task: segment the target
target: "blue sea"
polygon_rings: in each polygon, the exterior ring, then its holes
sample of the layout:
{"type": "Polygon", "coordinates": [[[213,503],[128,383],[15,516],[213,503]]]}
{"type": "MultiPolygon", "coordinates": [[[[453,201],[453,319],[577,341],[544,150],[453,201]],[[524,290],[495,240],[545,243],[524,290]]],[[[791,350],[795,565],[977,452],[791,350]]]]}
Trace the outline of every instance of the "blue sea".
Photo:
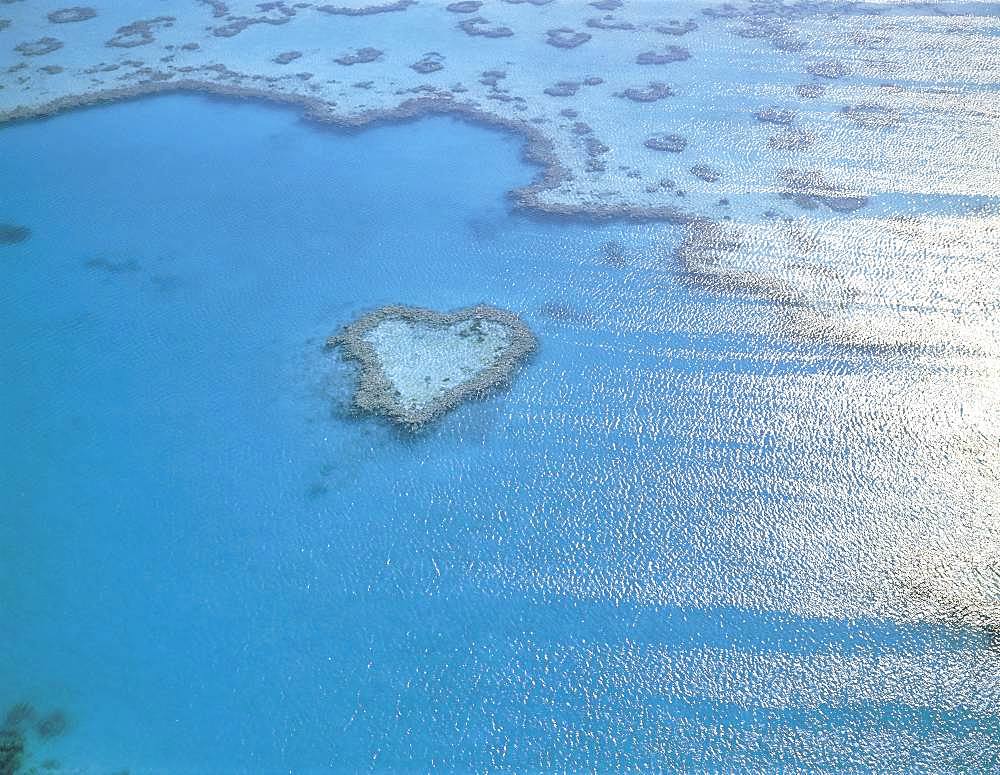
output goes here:
{"type": "Polygon", "coordinates": [[[780,302],[750,293],[717,293],[691,283],[673,253],[683,234],[678,226],[546,217],[515,210],[506,194],[536,176],[515,136],[443,117],[349,133],[303,120],[294,109],[177,94],[100,107],[0,129],[0,219],[30,227],[31,238],[0,251],[0,712],[19,701],[68,720],[63,735],[29,735],[25,770],[44,761],[78,773],[551,772],[996,772],[1000,767],[1000,658],[988,632],[892,613],[907,593],[892,587],[892,551],[913,541],[899,525],[948,527],[981,512],[982,450],[949,448],[934,425],[952,405],[947,373],[907,353],[797,335],[780,302]],[[463,405],[417,434],[351,411],[355,368],[324,347],[325,338],[366,312],[392,302],[449,310],[485,302],[518,312],[538,335],[539,347],[505,391],[463,405]],[[920,379],[919,401],[905,390],[920,379]]]}

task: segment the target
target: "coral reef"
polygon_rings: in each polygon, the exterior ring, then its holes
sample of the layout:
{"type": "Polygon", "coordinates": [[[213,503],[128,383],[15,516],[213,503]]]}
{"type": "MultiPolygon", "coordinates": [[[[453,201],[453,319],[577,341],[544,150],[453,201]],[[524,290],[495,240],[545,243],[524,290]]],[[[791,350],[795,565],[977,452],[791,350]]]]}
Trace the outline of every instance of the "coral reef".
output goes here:
{"type": "Polygon", "coordinates": [[[327,341],[328,347],[340,347],[346,358],[358,362],[361,370],[353,405],[360,411],[382,414],[408,429],[417,430],[467,399],[479,397],[509,382],[516,367],[535,347],[535,337],[516,314],[483,304],[446,314],[421,308],[392,305],[367,314],[327,341]]]}
{"type": "Polygon", "coordinates": [[[820,77],[830,79],[837,79],[845,76],[848,72],[846,66],[838,60],[823,60],[809,65],[807,69],[808,73],[820,77]]]}
{"type": "Polygon", "coordinates": [[[34,41],[24,42],[15,46],[15,51],[25,56],[40,56],[48,54],[62,48],[63,44],[60,40],[46,36],[34,41]]]}
{"type": "Polygon", "coordinates": [[[485,18],[477,16],[460,22],[457,26],[468,35],[489,38],[503,38],[513,36],[514,32],[511,28],[501,25],[494,25],[485,18]]]}
{"type": "Polygon", "coordinates": [[[795,92],[797,96],[807,99],[815,99],[823,95],[826,89],[826,87],[820,84],[806,83],[808,84],[800,84],[795,87],[795,92]]]}
{"type": "Polygon", "coordinates": [[[272,61],[278,64],[285,65],[290,63],[293,61],[302,57],[302,53],[299,51],[286,51],[275,56],[272,61]]]}
{"type": "Polygon", "coordinates": [[[97,12],[93,7],[75,6],[54,11],[48,14],[47,18],[52,23],[67,23],[78,22],[87,20],[97,17],[97,12]]]}
{"type": "Polygon", "coordinates": [[[18,702],[9,708],[6,714],[4,722],[4,728],[10,728],[19,727],[31,721],[35,715],[35,711],[32,705],[27,702],[18,702]]]}
{"type": "Polygon", "coordinates": [[[617,19],[609,15],[602,17],[594,17],[587,19],[586,26],[596,29],[629,31],[635,29],[635,25],[625,20],[617,19]]]}
{"type": "Polygon", "coordinates": [[[653,102],[673,96],[674,92],[670,86],[665,83],[656,81],[651,81],[644,87],[630,87],[620,92],[615,93],[615,96],[627,99],[636,102],[653,102]]]}
{"type": "Polygon", "coordinates": [[[583,32],[579,32],[567,27],[549,29],[546,34],[547,38],[546,43],[557,48],[566,49],[573,49],[591,40],[592,36],[588,33],[583,32]]]}
{"type": "Polygon", "coordinates": [[[382,57],[384,52],[376,48],[370,47],[364,47],[357,50],[353,53],[344,54],[334,59],[337,64],[345,66],[352,66],[357,64],[370,63],[378,60],[382,57]]]}
{"type": "Polygon", "coordinates": [[[789,151],[802,151],[812,146],[814,140],[812,134],[802,129],[786,129],[768,138],[767,146],[771,149],[789,151]]]}
{"type": "Polygon", "coordinates": [[[575,81],[560,81],[555,84],[544,89],[544,93],[550,96],[557,97],[566,97],[575,95],[579,89],[581,84],[575,81]]]}
{"type": "Polygon", "coordinates": [[[789,109],[783,108],[776,106],[770,106],[757,111],[754,115],[758,122],[782,125],[789,125],[795,121],[795,112],[789,109]]]}
{"type": "Polygon", "coordinates": [[[669,21],[654,28],[657,32],[668,35],[681,36],[694,31],[698,29],[698,24],[693,20],[679,21],[681,20],[669,20],[669,21]]]}
{"type": "Polygon", "coordinates": [[[24,226],[14,224],[0,223],[0,245],[13,245],[27,240],[31,235],[31,230],[24,226]]]}
{"type": "Polygon", "coordinates": [[[104,44],[113,48],[132,48],[151,44],[155,41],[154,30],[160,27],[169,27],[177,20],[173,17],[167,16],[162,16],[149,19],[136,21],[118,28],[115,35],[104,44]]]}
{"type": "Polygon", "coordinates": [[[416,0],[397,0],[397,2],[393,2],[382,4],[374,4],[357,8],[328,5],[316,6],[316,10],[322,12],[333,15],[356,16],[365,16],[383,13],[405,11],[411,6],[416,4],[416,0]]]}
{"type": "Polygon", "coordinates": [[[62,711],[56,710],[39,719],[35,727],[36,731],[40,738],[45,739],[53,738],[61,735],[65,733],[68,727],[68,719],[62,711]]]}
{"type": "Polygon", "coordinates": [[[23,733],[15,728],[2,728],[0,732],[0,775],[14,775],[20,771],[25,749],[25,739],[23,733]]]}
{"type": "Polygon", "coordinates": [[[645,65],[660,65],[684,61],[689,59],[691,55],[689,51],[682,47],[672,45],[660,52],[652,51],[641,52],[636,58],[636,64],[645,65]]]}
{"type": "Polygon", "coordinates": [[[687,140],[681,135],[669,133],[664,133],[649,138],[644,142],[644,146],[653,150],[675,153],[681,153],[687,146],[687,140]]]}
{"type": "Polygon", "coordinates": [[[791,168],[785,168],[779,172],[779,185],[782,197],[790,200],[798,207],[812,211],[822,204],[836,212],[847,213],[860,209],[867,204],[868,198],[841,185],[827,180],[819,170],[802,170],[791,168]]]}
{"type": "Polygon", "coordinates": [[[706,164],[696,164],[689,169],[690,173],[695,177],[705,182],[712,183],[716,182],[721,179],[721,174],[719,170],[706,164]]]}
{"type": "Polygon", "coordinates": [[[862,102],[855,105],[846,106],[840,111],[847,119],[857,126],[868,129],[885,129],[897,126],[900,121],[898,113],[890,107],[872,102],[862,102]]]}
{"type": "Polygon", "coordinates": [[[429,52],[424,54],[422,58],[410,65],[410,68],[421,74],[427,74],[445,69],[443,62],[444,56],[437,52],[429,52]]]}

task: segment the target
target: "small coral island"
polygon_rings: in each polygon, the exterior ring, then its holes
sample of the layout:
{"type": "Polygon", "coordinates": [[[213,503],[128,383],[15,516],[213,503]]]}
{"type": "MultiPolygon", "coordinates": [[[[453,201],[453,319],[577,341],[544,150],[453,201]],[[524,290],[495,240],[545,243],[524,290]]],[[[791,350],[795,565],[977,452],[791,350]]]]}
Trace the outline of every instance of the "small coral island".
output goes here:
{"type": "Polygon", "coordinates": [[[480,305],[448,313],[408,306],[390,305],[365,315],[328,340],[327,347],[339,347],[348,359],[358,361],[361,371],[353,405],[360,411],[382,414],[411,430],[418,429],[467,399],[481,397],[491,390],[507,384],[518,365],[536,346],[535,336],[515,313],[486,305],[480,305]]]}

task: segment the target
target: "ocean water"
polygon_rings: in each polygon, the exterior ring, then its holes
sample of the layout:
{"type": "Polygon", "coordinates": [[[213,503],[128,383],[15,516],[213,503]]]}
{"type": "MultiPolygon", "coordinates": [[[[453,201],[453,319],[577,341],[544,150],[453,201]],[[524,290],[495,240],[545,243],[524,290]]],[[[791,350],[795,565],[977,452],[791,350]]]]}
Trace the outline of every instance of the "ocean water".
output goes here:
{"type": "Polygon", "coordinates": [[[31,227],[31,239],[0,250],[0,708],[21,701],[67,716],[66,733],[46,740],[30,734],[30,764],[57,758],[65,771],[91,773],[691,771],[995,771],[1000,764],[1000,658],[989,633],[929,617],[901,570],[921,548],[974,553],[975,522],[995,516],[997,456],[978,418],[989,405],[996,365],[975,355],[947,358],[805,338],[784,306],[763,296],[713,293],[689,281],[673,255],[682,232],[665,224],[595,223],[512,212],[504,192],[532,180],[517,137],[441,117],[350,134],[303,122],[293,110],[193,96],[167,95],[0,128],[0,219],[31,227]],[[354,369],[323,349],[324,338],[368,310],[398,302],[446,310],[486,301],[522,314],[541,344],[508,391],[462,406],[415,436],[349,411],[354,369]]]}

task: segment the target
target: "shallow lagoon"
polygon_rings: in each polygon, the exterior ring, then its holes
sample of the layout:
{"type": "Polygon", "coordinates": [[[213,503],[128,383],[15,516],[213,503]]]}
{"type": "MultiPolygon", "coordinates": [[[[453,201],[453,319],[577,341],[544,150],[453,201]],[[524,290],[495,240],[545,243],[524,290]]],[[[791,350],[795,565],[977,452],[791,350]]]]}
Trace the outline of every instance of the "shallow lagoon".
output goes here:
{"type": "Polygon", "coordinates": [[[35,751],[86,772],[413,771],[700,768],[988,769],[1000,754],[998,659],[988,637],[972,629],[929,624],[906,608],[895,560],[936,531],[954,535],[996,501],[995,459],[960,413],[947,371],[901,354],[811,342],[799,336],[781,306],[758,298],[714,295],[688,283],[671,254],[681,235],[669,226],[586,223],[511,214],[503,193],[531,179],[515,138],[442,118],[345,135],[302,123],[291,110],[173,95],[0,129],[4,219],[30,227],[31,239],[3,248],[0,358],[0,590],[6,637],[0,641],[0,702],[64,708],[71,728],[35,751]],[[507,392],[461,407],[416,437],[347,413],[354,373],[322,350],[325,337],[366,310],[399,301],[443,310],[487,301],[520,312],[538,335],[541,348],[507,392]]]}

